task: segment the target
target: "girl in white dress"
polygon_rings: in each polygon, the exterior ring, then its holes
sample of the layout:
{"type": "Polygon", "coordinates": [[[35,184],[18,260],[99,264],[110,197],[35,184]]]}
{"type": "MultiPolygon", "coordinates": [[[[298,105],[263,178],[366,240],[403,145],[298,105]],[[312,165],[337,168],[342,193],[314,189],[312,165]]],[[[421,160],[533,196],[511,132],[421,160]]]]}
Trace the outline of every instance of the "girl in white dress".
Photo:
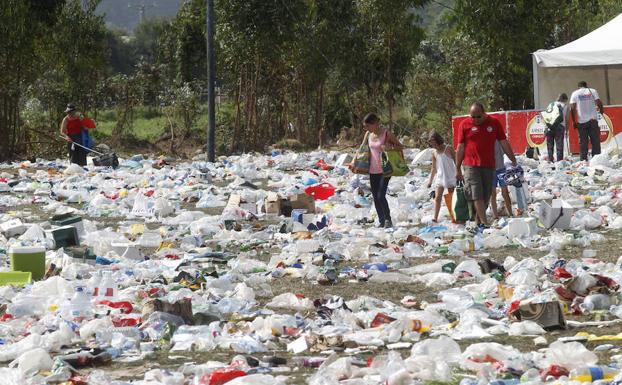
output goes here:
{"type": "Polygon", "coordinates": [[[434,222],[437,222],[443,197],[445,198],[445,202],[452,220],[454,221],[453,211],[451,207],[452,195],[456,185],[456,180],[455,175],[456,171],[455,164],[455,152],[452,146],[446,144],[440,134],[433,132],[429,137],[428,141],[429,145],[433,150],[432,164],[428,188],[434,185],[435,191],[435,197],[434,222]],[[443,193],[447,190],[446,194],[443,193]]]}

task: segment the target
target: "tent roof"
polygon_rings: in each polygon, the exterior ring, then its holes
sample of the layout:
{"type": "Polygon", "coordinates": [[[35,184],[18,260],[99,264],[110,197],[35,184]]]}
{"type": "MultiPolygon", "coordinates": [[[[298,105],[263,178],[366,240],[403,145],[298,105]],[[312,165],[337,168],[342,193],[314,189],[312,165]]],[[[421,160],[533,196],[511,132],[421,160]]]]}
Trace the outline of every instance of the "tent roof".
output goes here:
{"type": "Polygon", "coordinates": [[[533,53],[538,67],[559,67],[603,65],[622,64],[622,13],[609,22],[586,35],[578,39],[560,47],[550,50],[539,50],[533,53]]]}

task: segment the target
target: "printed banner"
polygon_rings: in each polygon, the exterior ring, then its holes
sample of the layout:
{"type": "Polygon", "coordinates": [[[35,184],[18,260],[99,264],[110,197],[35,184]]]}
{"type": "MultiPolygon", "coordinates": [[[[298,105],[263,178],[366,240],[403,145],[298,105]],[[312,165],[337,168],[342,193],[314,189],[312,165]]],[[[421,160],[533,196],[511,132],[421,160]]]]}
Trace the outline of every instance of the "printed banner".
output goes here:
{"type": "MultiPolygon", "coordinates": [[[[522,111],[509,111],[488,113],[498,119],[504,128],[509,141],[515,153],[520,154],[524,153],[528,147],[533,147],[546,148],[546,127],[538,110],[526,110],[522,111]]],[[[605,145],[609,143],[617,143],[613,140],[614,136],[622,132],[622,106],[605,106],[605,114],[598,114],[598,121],[600,129],[600,141],[605,145]]],[[[570,150],[573,154],[578,154],[579,150],[578,131],[573,128],[571,123],[568,123],[567,131],[570,150]]],[[[461,122],[469,117],[467,115],[452,117],[452,125],[454,136],[454,147],[457,147],[458,130],[461,122]]]]}

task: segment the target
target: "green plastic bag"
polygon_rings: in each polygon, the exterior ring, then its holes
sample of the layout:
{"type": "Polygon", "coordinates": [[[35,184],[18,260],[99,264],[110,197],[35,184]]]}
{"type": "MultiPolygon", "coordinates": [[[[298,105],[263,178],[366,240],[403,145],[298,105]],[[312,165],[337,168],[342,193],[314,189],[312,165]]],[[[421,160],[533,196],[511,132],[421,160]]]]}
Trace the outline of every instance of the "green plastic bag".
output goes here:
{"type": "Polygon", "coordinates": [[[382,157],[383,174],[386,176],[403,176],[407,175],[410,171],[408,166],[404,158],[402,150],[387,150],[383,152],[382,157]]]}
{"type": "Polygon", "coordinates": [[[452,206],[454,217],[456,222],[465,222],[469,220],[470,216],[469,206],[466,197],[464,190],[464,183],[460,180],[457,185],[453,194],[452,201],[452,206]]]}

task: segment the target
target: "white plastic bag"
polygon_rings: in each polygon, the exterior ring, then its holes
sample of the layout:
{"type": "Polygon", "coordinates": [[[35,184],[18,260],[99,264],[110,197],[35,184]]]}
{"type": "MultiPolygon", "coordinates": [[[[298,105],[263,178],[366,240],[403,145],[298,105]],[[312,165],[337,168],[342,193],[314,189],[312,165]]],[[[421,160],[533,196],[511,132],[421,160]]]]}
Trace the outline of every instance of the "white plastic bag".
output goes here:
{"type": "Polygon", "coordinates": [[[546,366],[553,365],[558,365],[566,368],[570,370],[582,366],[591,366],[596,364],[598,360],[596,354],[590,351],[582,344],[578,342],[570,342],[566,343],[559,341],[551,343],[545,354],[545,362],[546,366]]]}
{"type": "Polygon", "coordinates": [[[135,216],[140,217],[153,217],[155,213],[155,201],[146,197],[140,192],[136,194],[136,195],[131,213],[135,216]]]}
{"type": "Polygon", "coordinates": [[[23,375],[28,377],[32,376],[41,370],[51,370],[53,363],[52,359],[48,353],[42,348],[34,348],[23,353],[14,361],[8,366],[13,367],[17,366],[17,367],[23,375]]]}
{"type": "Polygon", "coordinates": [[[266,306],[272,308],[286,308],[295,310],[299,311],[312,309],[314,308],[313,304],[311,300],[307,298],[298,298],[295,294],[291,293],[284,293],[273,298],[266,306]]]}

